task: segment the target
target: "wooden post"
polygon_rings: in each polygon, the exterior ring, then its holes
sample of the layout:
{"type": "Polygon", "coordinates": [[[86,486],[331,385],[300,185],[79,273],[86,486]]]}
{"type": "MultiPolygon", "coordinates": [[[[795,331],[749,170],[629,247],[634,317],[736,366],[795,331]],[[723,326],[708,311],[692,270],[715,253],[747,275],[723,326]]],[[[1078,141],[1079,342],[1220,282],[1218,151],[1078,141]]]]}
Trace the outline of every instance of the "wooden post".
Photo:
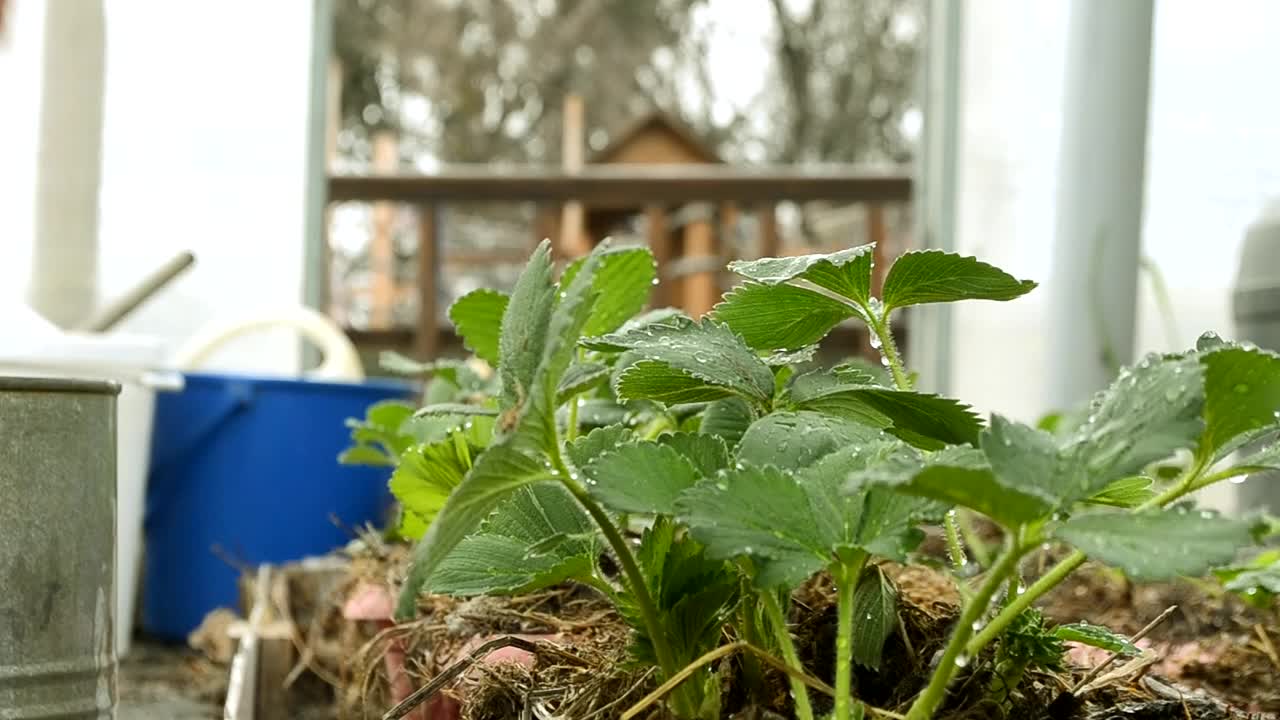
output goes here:
{"type": "Polygon", "coordinates": [[[867,230],[868,240],[875,243],[873,254],[873,270],[871,282],[872,295],[879,296],[890,261],[888,243],[888,236],[884,214],[884,208],[880,205],[870,205],[867,209],[867,230]]]}
{"type": "Polygon", "coordinates": [[[439,214],[437,204],[424,204],[419,206],[419,234],[417,259],[418,315],[414,351],[418,358],[425,361],[434,359],[437,351],[439,332],[437,300],[438,296],[440,255],[439,248],[439,214]]]}
{"type": "MultiPolygon", "coordinates": [[[[684,257],[692,262],[702,259],[714,259],[720,255],[710,206],[706,207],[699,216],[692,217],[684,227],[684,257]]],[[[688,274],[684,279],[684,308],[691,317],[698,318],[712,309],[719,297],[719,271],[705,271],[688,274]]]]}
{"type": "MultiPolygon", "coordinates": [[[[876,204],[866,206],[867,240],[875,244],[872,253],[871,293],[875,297],[880,297],[888,265],[891,263],[888,258],[887,235],[883,211],[883,206],[876,204]]],[[[861,333],[859,347],[861,354],[871,361],[878,361],[880,353],[870,342],[870,331],[864,328],[861,333]]]]}
{"type": "MultiPolygon", "coordinates": [[[[395,205],[387,202],[377,202],[372,207],[372,231],[369,248],[371,283],[371,311],[370,327],[386,329],[392,325],[392,312],[395,296],[395,260],[393,230],[395,205]]],[[[379,172],[393,172],[397,165],[397,143],[395,135],[389,131],[380,131],[373,137],[373,168],[379,172]]]]}
{"type": "Polygon", "coordinates": [[[670,231],[666,208],[660,205],[651,205],[645,208],[647,240],[656,263],[659,282],[652,294],[652,303],[654,307],[665,307],[672,303],[672,285],[675,279],[665,279],[664,274],[669,268],[672,254],[670,231]]]}
{"type": "MultiPolygon", "coordinates": [[[[573,94],[566,96],[564,105],[562,135],[562,153],[564,169],[569,175],[581,172],[584,160],[584,107],[581,97],[573,94]]],[[[560,227],[559,250],[562,257],[572,258],[584,255],[591,250],[584,241],[585,211],[582,203],[575,199],[565,203],[562,212],[562,221],[560,227]]]]}
{"type": "MultiPolygon", "coordinates": [[[[734,204],[726,202],[719,205],[716,241],[722,255],[727,253],[736,229],[739,217],[738,207],[734,204]]],[[[725,261],[733,258],[726,256],[725,261]]]]}
{"type": "Polygon", "coordinates": [[[768,204],[757,209],[759,229],[759,257],[779,257],[781,246],[778,228],[776,205],[768,204]]]}

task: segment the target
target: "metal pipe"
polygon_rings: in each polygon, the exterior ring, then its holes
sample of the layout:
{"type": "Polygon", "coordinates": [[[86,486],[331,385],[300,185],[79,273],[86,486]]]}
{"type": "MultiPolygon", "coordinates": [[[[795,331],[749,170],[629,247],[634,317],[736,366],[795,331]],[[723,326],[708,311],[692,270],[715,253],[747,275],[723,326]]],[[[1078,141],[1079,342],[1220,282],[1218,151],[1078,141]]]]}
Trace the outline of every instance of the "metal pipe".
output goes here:
{"type": "Polygon", "coordinates": [[[1059,173],[1057,218],[1049,303],[1049,400],[1058,408],[1075,407],[1111,380],[1118,365],[1131,362],[1134,350],[1136,297],[1141,238],[1153,17],[1153,0],[1075,0],[1071,7],[1059,173]]]}

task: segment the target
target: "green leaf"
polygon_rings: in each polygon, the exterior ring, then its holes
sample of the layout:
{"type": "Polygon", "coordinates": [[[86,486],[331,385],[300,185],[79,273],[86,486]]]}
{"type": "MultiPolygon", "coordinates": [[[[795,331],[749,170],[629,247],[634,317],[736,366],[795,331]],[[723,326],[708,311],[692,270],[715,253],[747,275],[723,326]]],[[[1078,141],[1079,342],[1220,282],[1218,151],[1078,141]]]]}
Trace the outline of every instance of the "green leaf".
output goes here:
{"type": "Polygon", "coordinates": [[[381,401],[368,406],[364,419],[348,418],[345,424],[351,429],[352,459],[370,458],[365,450],[356,450],[364,445],[382,449],[388,457],[396,458],[414,443],[414,436],[405,430],[405,425],[413,413],[413,407],[404,401],[381,401]]]}
{"type": "Polygon", "coordinates": [[[1087,504],[1107,506],[1125,509],[1135,508],[1145,503],[1155,496],[1154,481],[1148,477],[1140,476],[1134,476],[1115,481],[1096,494],[1085,499],[1087,504]]]}
{"type": "Polygon", "coordinates": [[[748,345],[756,349],[799,348],[819,342],[838,324],[854,315],[854,310],[847,304],[813,291],[788,285],[770,285],[754,282],[748,282],[731,290],[712,310],[713,317],[741,336],[748,345]]]}
{"type": "Polygon", "coordinates": [[[1115,381],[1092,400],[1088,419],[1070,435],[1063,449],[1066,461],[1080,472],[1080,484],[1074,498],[1083,499],[1121,478],[1140,474],[1150,464],[1168,458],[1180,449],[1194,448],[1204,426],[1200,417],[1203,401],[1200,364],[1194,355],[1167,357],[1151,355],[1132,368],[1123,369],[1115,381]]]}
{"type": "Polygon", "coordinates": [[[892,487],[900,492],[975,509],[1007,528],[1047,518],[1054,510],[1054,504],[1038,495],[1004,484],[992,471],[981,452],[973,449],[956,447],[943,450],[928,456],[897,455],[867,469],[850,475],[847,487],[848,492],[859,492],[870,486],[892,487]]]}
{"type": "Polygon", "coordinates": [[[760,466],[771,465],[785,469],[798,469],[811,464],[823,456],[847,445],[863,444],[887,437],[877,428],[850,420],[809,411],[772,413],[752,423],[740,441],[737,458],[741,462],[760,466]]]}
{"type": "Polygon", "coordinates": [[[565,446],[565,451],[572,463],[579,468],[584,468],[600,455],[618,448],[632,441],[634,434],[631,430],[621,425],[611,425],[594,429],[565,446]]]}
{"type": "Polygon", "coordinates": [[[841,493],[846,475],[905,446],[891,439],[877,442],[845,446],[796,475],[774,467],[747,465],[724,471],[684,492],[677,502],[678,515],[713,557],[729,559],[744,555],[751,557],[756,571],[754,581],[758,588],[794,587],[851,549],[899,559],[924,537],[915,525],[939,517],[947,508],[931,501],[902,496],[880,488],[850,496],[841,493]]]}
{"type": "Polygon", "coordinates": [[[1251,543],[1253,522],[1245,520],[1223,518],[1211,512],[1174,509],[1136,514],[1101,513],[1073,517],[1057,528],[1054,534],[1057,538],[1074,546],[1094,559],[1118,567],[1133,579],[1142,581],[1170,579],[1179,576],[1199,576],[1213,566],[1228,562],[1234,558],[1237,550],[1251,543]]]}
{"type": "Polygon", "coordinates": [[[833,549],[815,519],[808,493],[792,476],[774,467],[748,467],[722,472],[717,478],[699,483],[685,492],[677,502],[678,514],[712,557],[728,560],[745,555],[755,560],[757,588],[765,589],[780,587],[795,587],[831,561],[833,549]]]}
{"type": "Polygon", "coordinates": [[[620,400],[632,400],[649,399],[669,405],[706,402],[737,396],[736,392],[728,386],[712,384],[685,371],[657,361],[643,360],[630,365],[619,374],[614,385],[614,392],[620,400]]]}
{"type": "Polygon", "coordinates": [[[638,335],[657,328],[683,327],[695,322],[682,311],[675,308],[668,307],[651,310],[631,318],[624,323],[614,332],[602,335],[583,337],[580,341],[580,345],[588,349],[600,352],[621,352],[630,348],[629,342],[638,335]]]}
{"type": "Polygon", "coordinates": [[[659,439],[659,443],[669,446],[692,464],[700,476],[709,477],[730,466],[732,461],[728,447],[723,438],[715,435],[684,432],[670,434],[664,434],[659,439]]]}
{"type": "Polygon", "coordinates": [[[726,327],[710,320],[700,322],[666,321],[628,332],[606,336],[609,344],[633,351],[641,360],[621,374],[615,387],[621,399],[672,397],[700,399],[680,399],[666,401],[680,403],[716,399],[732,393],[763,404],[772,398],[774,383],[772,371],[739,337],[726,327]]]}
{"type": "Polygon", "coordinates": [[[598,294],[594,287],[595,276],[604,250],[598,249],[588,256],[578,272],[561,288],[545,334],[545,339],[524,412],[520,415],[516,433],[521,445],[546,453],[557,440],[556,414],[556,390],[577,352],[578,343],[583,328],[590,316],[598,294]]]}
{"type": "Polygon", "coordinates": [[[412,564],[398,603],[397,618],[408,619],[414,616],[418,597],[422,588],[428,584],[440,564],[467,535],[471,534],[501,501],[519,488],[553,478],[545,464],[504,445],[496,445],[485,451],[443,504],[436,518],[414,550],[412,564]]]}
{"type": "Polygon", "coordinates": [[[852,659],[860,665],[876,671],[880,670],[884,643],[893,632],[897,624],[897,592],[879,566],[871,565],[862,572],[854,592],[853,613],[852,659]]]}
{"type": "Polygon", "coordinates": [[[936,250],[904,252],[892,265],[885,279],[881,300],[887,309],[922,304],[977,299],[1005,301],[1020,297],[1036,287],[1038,283],[1028,280],[1019,280],[997,268],[973,258],[936,250]]]}
{"type": "Polygon", "coordinates": [[[993,415],[990,426],[982,435],[981,448],[998,482],[1002,485],[1043,501],[1050,512],[1061,509],[1076,499],[1092,491],[1092,484],[1084,475],[1083,469],[1062,454],[1055,438],[1046,432],[993,415]]]}
{"type": "Polygon", "coordinates": [[[1235,462],[1232,469],[1241,473],[1249,474],[1271,470],[1280,470],[1280,442],[1273,442],[1235,462]]]}
{"type": "Polygon", "coordinates": [[[879,427],[891,427],[911,434],[903,439],[911,440],[918,436],[931,439],[930,449],[936,449],[945,444],[976,443],[982,427],[981,422],[968,406],[952,399],[930,394],[887,389],[869,385],[850,385],[835,381],[826,385],[810,380],[791,386],[791,402],[798,408],[840,416],[879,427]]]}
{"type": "Polygon", "coordinates": [[[1269,351],[1232,345],[1223,345],[1200,356],[1204,370],[1204,410],[1205,428],[1198,453],[1204,458],[1218,459],[1252,439],[1259,431],[1276,427],[1280,420],[1277,415],[1280,411],[1280,355],[1269,351]]]}
{"type": "Polygon", "coordinates": [[[389,483],[390,490],[404,510],[422,522],[424,528],[431,524],[444,505],[451,492],[460,484],[471,466],[471,448],[462,433],[455,433],[442,441],[412,448],[402,455],[389,483]]]}
{"type": "Polygon", "coordinates": [[[749,405],[740,398],[732,397],[710,403],[704,412],[698,429],[698,433],[718,436],[731,446],[737,445],[754,419],[754,415],[749,405]]]}
{"type": "Polygon", "coordinates": [[[773,285],[805,280],[865,306],[870,300],[870,283],[874,245],[867,244],[828,254],[812,254],[792,257],[766,258],[750,261],[737,261],[730,263],[729,270],[762,284],[773,285]]]}
{"type": "MultiPolygon", "coordinates": [[[[635,557],[645,576],[649,591],[677,664],[686,665],[719,644],[724,625],[736,604],[739,585],[737,574],[723,562],[713,558],[692,538],[682,532],[670,518],[660,517],[642,536],[635,557]]],[[[651,641],[632,595],[624,591],[619,597],[618,610],[635,632],[632,648],[633,656],[642,663],[652,665],[657,662],[651,641]]]]}
{"type": "Polygon", "coordinates": [[[474,417],[478,416],[489,417],[495,417],[499,414],[494,408],[471,404],[457,403],[440,403],[422,407],[414,413],[414,417],[440,417],[455,416],[474,417]]]}
{"type": "Polygon", "coordinates": [[[397,462],[397,458],[388,455],[386,451],[370,445],[356,445],[346,449],[339,454],[338,459],[339,464],[346,465],[360,465],[378,467],[394,467],[397,462]]]}
{"type": "Polygon", "coordinates": [[[556,391],[556,404],[560,405],[568,401],[571,397],[587,391],[606,381],[609,375],[609,368],[603,364],[588,362],[579,362],[571,365],[561,379],[556,391]]]}
{"type": "Polygon", "coordinates": [[[640,441],[626,444],[598,456],[582,470],[591,481],[588,485],[589,492],[606,506],[618,512],[631,513],[668,514],[673,512],[676,499],[681,492],[694,485],[700,476],[693,464],[671,446],[648,441],[640,441]]]}
{"type": "Polygon", "coordinates": [[[544,240],[535,251],[516,283],[502,317],[498,349],[499,372],[502,383],[502,410],[521,409],[526,403],[544,355],[548,331],[556,298],[556,290],[551,280],[552,270],[549,242],[544,240]]]}
{"type": "Polygon", "coordinates": [[[1115,632],[1104,626],[1091,624],[1086,621],[1072,624],[1060,625],[1053,629],[1053,635],[1064,641],[1080,643],[1112,652],[1130,656],[1140,655],[1142,651],[1125,636],[1115,632]]]}
{"type": "Polygon", "coordinates": [[[762,354],[763,361],[770,367],[775,369],[775,392],[786,384],[794,372],[794,368],[789,366],[799,365],[810,362],[815,358],[819,349],[817,345],[811,345],[792,350],[780,349],[762,354]]]}
{"type": "Polygon", "coordinates": [[[522,488],[504,500],[475,533],[465,538],[444,560],[423,589],[428,592],[455,595],[517,594],[532,592],[572,579],[584,579],[594,574],[596,556],[602,550],[594,526],[589,518],[563,487],[551,483],[522,488]]]}
{"type": "MultiPolygon", "coordinates": [[[[506,294],[488,289],[477,289],[461,297],[449,308],[448,315],[465,347],[494,367],[499,367],[502,330],[510,301],[506,294]]],[[[540,273],[540,268],[534,268],[531,261],[530,268],[540,273]]],[[[522,299],[527,299],[531,295],[522,293],[522,299]]],[[[532,293],[532,289],[528,289],[526,293],[532,293]]],[[[545,277],[549,283],[549,274],[545,277]]]]}
{"type": "Polygon", "coordinates": [[[381,432],[392,434],[398,432],[400,427],[413,413],[412,406],[402,401],[391,400],[387,401],[380,401],[369,406],[366,411],[365,424],[381,432]]]}
{"type": "Polygon", "coordinates": [[[924,538],[916,526],[922,522],[939,523],[951,505],[930,499],[903,494],[884,487],[866,487],[851,493],[846,492],[847,481],[851,476],[900,456],[911,457],[916,452],[899,440],[886,439],[843,447],[796,474],[808,491],[816,522],[823,526],[823,535],[833,542],[837,553],[858,550],[903,562],[907,554],[916,548],[924,538]]]}
{"type": "MultiPolygon", "coordinates": [[[[593,336],[612,332],[646,306],[656,277],[656,264],[649,248],[603,245],[593,254],[600,260],[592,287],[599,295],[588,319],[582,330],[582,335],[593,336]]],[[[586,258],[577,260],[566,268],[559,283],[566,288],[583,266],[586,258]]]]}

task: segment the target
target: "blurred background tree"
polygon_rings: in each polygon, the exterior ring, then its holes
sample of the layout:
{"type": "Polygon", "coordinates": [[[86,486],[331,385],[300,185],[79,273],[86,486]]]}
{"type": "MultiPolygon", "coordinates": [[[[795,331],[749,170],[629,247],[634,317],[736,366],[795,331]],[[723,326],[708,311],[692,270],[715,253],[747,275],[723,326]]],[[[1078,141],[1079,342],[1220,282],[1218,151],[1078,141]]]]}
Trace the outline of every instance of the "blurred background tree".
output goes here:
{"type": "Polygon", "coordinates": [[[591,149],[601,149],[613,134],[651,110],[660,110],[688,125],[708,145],[730,161],[793,162],[903,161],[909,157],[910,139],[903,120],[914,112],[912,91],[923,33],[919,0],[337,0],[335,49],[343,71],[341,155],[359,163],[369,160],[371,133],[383,128],[398,131],[401,159],[411,164],[428,157],[437,162],[558,163],[560,155],[560,115],[566,93],[582,95],[587,109],[586,137],[591,149]],[[773,28],[766,48],[767,81],[760,93],[727,106],[709,59],[714,23],[731,17],[745,2],[768,3],[773,28]]]}

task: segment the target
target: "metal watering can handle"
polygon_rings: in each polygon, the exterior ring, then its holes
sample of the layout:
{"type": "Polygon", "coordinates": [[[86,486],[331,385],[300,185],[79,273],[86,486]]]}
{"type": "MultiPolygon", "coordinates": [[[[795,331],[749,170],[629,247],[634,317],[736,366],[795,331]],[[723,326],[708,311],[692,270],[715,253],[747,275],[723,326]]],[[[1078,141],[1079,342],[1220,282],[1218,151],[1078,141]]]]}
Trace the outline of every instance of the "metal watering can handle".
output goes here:
{"type": "Polygon", "coordinates": [[[310,308],[296,307],[242,321],[210,327],[196,335],[175,356],[174,363],[179,369],[193,370],[199,367],[218,349],[232,340],[244,335],[280,327],[292,328],[322,351],[323,359],[319,366],[302,374],[307,378],[357,382],[364,379],[363,367],[355,347],[341,330],[330,319],[310,308]]]}

